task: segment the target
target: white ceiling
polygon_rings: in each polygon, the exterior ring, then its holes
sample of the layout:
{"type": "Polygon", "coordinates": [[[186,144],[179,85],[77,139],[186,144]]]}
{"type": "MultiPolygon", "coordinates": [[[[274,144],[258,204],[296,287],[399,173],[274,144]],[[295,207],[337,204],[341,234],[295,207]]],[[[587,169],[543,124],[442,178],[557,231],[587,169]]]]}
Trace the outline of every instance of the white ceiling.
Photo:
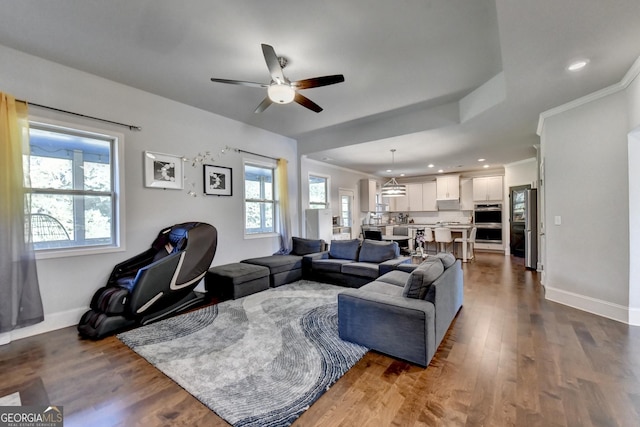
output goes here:
{"type": "Polygon", "coordinates": [[[480,157],[493,167],[535,156],[536,130],[539,113],[620,81],[640,53],[640,0],[395,0],[315,0],[182,0],[49,0],[0,0],[0,44],[297,139],[302,155],[370,173],[389,177],[392,147],[397,149],[393,174],[424,175],[442,167],[446,172],[480,169],[480,157]],[[266,89],[211,83],[210,77],[269,83],[270,79],[259,44],[272,44],[278,54],[290,60],[284,74],[292,80],[334,74],[345,74],[344,83],[301,92],[324,108],[318,115],[296,104],[273,105],[260,115],[252,112],[266,95],[266,89]],[[589,58],[589,66],[577,74],[564,69],[575,58],[589,58]]]}

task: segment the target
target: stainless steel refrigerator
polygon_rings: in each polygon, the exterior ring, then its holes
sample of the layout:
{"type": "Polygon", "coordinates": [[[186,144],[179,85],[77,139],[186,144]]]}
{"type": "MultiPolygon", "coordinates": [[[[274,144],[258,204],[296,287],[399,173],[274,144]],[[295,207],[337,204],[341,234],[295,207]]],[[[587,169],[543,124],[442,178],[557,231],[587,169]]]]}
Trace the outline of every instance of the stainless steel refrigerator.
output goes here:
{"type": "Polygon", "coordinates": [[[525,220],[525,267],[531,269],[537,269],[538,253],[537,211],[537,189],[527,189],[524,194],[525,198],[525,210],[524,214],[525,220]]]}

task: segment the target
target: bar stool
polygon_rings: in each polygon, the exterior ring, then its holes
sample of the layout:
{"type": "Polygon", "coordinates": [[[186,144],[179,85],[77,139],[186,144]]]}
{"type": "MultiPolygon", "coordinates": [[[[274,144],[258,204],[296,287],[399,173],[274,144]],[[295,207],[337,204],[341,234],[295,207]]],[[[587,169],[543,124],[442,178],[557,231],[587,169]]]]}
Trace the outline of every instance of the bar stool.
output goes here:
{"type": "MultiPolygon", "coordinates": [[[[470,260],[475,258],[475,242],[477,231],[477,227],[473,227],[468,238],[466,243],[467,245],[467,259],[470,260]]],[[[460,245],[464,244],[462,238],[455,238],[454,241],[454,247],[456,243],[460,243],[460,245]]]]}
{"type": "MultiPolygon", "coordinates": [[[[425,249],[428,253],[428,249],[429,243],[434,243],[434,238],[433,231],[432,229],[428,227],[424,229],[424,235],[425,249]]],[[[437,252],[437,245],[434,245],[434,252],[437,252]]]]}
{"type": "MultiPolygon", "coordinates": [[[[453,244],[453,240],[450,228],[443,227],[439,227],[435,229],[435,240],[439,245],[439,252],[446,252],[446,244],[449,243],[453,244]]],[[[453,250],[453,245],[452,248],[453,250]]]]}

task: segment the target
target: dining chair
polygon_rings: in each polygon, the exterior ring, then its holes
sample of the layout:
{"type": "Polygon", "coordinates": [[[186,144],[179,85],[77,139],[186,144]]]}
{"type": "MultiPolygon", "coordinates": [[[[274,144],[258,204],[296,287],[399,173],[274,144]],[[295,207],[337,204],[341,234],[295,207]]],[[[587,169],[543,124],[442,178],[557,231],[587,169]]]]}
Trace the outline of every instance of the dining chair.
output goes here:
{"type": "Polygon", "coordinates": [[[364,230],[364,237],[365,239],[382,241],[382,232],[378,230],[364,230]]]}
{"type": "MultiPolygon", "coordinates": [[[[443,227],[435,228],[435,242],[437,242],[439,246],[439,252],[447,252],[446,247],[448,242],[453,245],[453,240],[450,228],[443,227]]],[[[453,251],[453,246],[451,248],[453,251]]]]}
{"type": "Polygon", "coordinates": [[[407,236],[407,240],[396,240],[400,248],[401,252],[405,253],[409,253],[409,228],[405,226],[394,226],[392,232],[393,236],[407,236]]]}

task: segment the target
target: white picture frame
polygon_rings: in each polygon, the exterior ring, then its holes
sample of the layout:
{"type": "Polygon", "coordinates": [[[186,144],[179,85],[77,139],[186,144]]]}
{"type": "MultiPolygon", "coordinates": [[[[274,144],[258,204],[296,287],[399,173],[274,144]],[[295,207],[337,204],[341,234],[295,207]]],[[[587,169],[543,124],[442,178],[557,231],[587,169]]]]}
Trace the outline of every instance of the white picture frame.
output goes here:
{"type": "Polygon", "coordinates": [[[184,186],[183,165],[182,157],[169,154],[146,151],[144,153],[144,168],[145,186],[150,188],[173,189],[181,190],[184,186]]]}

